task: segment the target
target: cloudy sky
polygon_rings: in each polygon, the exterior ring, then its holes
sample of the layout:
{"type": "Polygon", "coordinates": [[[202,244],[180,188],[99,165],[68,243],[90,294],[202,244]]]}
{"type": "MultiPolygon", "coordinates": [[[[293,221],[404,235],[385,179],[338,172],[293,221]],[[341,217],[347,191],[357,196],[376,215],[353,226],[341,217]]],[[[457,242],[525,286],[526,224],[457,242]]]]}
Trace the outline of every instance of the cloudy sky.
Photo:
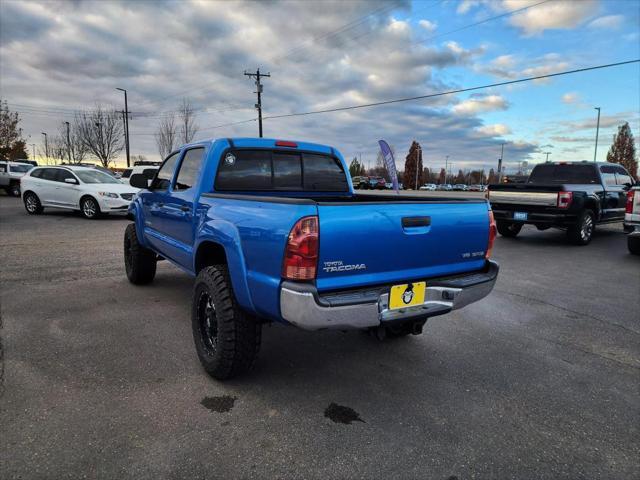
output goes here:
{"type": "Polygon", "coordinates": [[[123,109],[122,94],[115,87],[129,90],[131,153],[158,158],[154,135],[159,121],[187,97],[197,110],[198,138],[257,135],[254,86],[242,72],[258,68],[272,76],[264,80],[265,136],[314,141],[336,145],[347,159],[360,154],[365,161],[374,162],[378,139],[384,138],[395,147],[400,168],[412,139],[421,142],[426,165],[441,168],[447,154],[456,169],[495,166],[503,142],[508,168],[520,161],[540,162],[547,150],[555,160],[592,160],[597,106],[602,107],[599,158],[603,160],[617,125],[628,120],[636,137],[640,136],[640,63],[551,79],[403,103],[331,113],[275,119],[268,116],[326,109],[421,95],[561,71],[640,58],[640,1],[636,0],[463,0],[395,1],[92,1],[0,1],[0,96],[20,113],[27,142],[41,146],[41,132],[57,133],[63,121],[73,119],[73,111],[99,105],[123,109]]]}

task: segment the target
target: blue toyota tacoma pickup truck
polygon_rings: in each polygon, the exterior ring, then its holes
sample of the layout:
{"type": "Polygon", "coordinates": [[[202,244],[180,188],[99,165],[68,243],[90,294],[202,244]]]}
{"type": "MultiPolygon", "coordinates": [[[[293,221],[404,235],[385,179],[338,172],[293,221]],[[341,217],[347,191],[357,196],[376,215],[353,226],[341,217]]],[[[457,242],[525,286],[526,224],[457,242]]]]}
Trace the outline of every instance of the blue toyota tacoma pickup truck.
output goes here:
{"type": "Polygon", "coordinates": [[[344,159],[332,146],[258,138],[216,139],[184,146],[167,157],[153,179],[131,177],[131,184],[142,188],[128,209],[133,222],[125,229],[124,256],[127,277],[133,284],[146,284],[154,279],[157,261],[165,259],[196,278],[192,298],[192,328],[197,354],[206,371],[216,379],[228,379],[252,366],[260,346],[262,323],[279,322],[310,330],[333,329],[372,329],[379,337],[419,334],[428,317],[444,314],[485,297],[493,289],[499,266],[489,259],[497,229],[487,200],[355,194],[344,159]]]}

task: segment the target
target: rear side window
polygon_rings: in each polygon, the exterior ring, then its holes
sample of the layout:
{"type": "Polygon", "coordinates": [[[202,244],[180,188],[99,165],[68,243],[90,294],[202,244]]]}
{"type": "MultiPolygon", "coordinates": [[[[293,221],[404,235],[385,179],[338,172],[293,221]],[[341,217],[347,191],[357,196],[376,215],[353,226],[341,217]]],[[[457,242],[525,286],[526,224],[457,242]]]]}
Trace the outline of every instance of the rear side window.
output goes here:
{"type": "Polygon", "coordinates": [[[36,169],[31,172],[30,176],[38,178],[41,178],[43,173],[43,169],[36,169]]]}
{"type": "Polygon", "coordinates": [[[179,152],[177,152],[167,158],[161,167],[158,171],[156,176],[150,188],[152,190],[167,190],[171,184],[176,163],[178,159],[179,152]]]}
{"type": "Polygon", "coordinates": [[[0,163],[0,173],[6,173],[7,171],[7,164],[5,163],[0,163]]]}
{"type": "Polygon", "coordinates": [[[348,185],[346,175],[338,160],[327,155],[263,150],[238,150],[226,153],[221,159],[215,185],[216,190],[223,191],[227,190],[250,191],[321,191],[344,192],[348,191],[348,185]]]}
{"type": "Polygon", "coordinates": [[[591,165],[577,164],[568,164],[541,164],[536,166],[533,170],[529,178],[528,183],[570,184],[595,184],[600,183],[595,166],[591,165]]]}
{"type": "Polygon", "coordinates": [[[194,148],[186,151],[179,168],[175,185],[175,190],[185,190],[191,188],[195,184],[201,167],[204,150],[204,148],[194,148]]]}
{"type": "Polygon", "coordinates": [[[122,174],[122,178],[128,178],[130,177],[132,173],[132,169],[126,169],[122,174]]]}
{"type": "Polygon", "coordinates": [[[602,177],[603,183],[606,185],[616,185],[615,167],[609,166],[601,166],[600,169],[602,177]]]}

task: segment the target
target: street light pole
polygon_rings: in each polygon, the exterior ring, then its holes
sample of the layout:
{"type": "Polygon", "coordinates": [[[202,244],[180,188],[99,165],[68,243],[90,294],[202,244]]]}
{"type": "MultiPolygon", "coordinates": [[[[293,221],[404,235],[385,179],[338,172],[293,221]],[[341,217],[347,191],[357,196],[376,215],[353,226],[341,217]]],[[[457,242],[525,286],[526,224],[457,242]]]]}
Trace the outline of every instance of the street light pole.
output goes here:
{"type": "Polygon", "coordinates": [[[115,89],[124,92],[125,112],[124,126],[125,128],[125,139],[126,153],[127,167],[130,167],[130,153],[129,132],[128,119],[129,115],[128,106],[127,95],[127,91],[124,89],[118,87],[115,89]]]}
{"type": "Polygon", "coordinates": [[[48,164],[49,160],[48,145],[47,137],[47,133],[43,132],[40,133],[44,136],[45,146],[45,152],[47,164],[48,164]]]}
{"type": "Polygon", "coordinates": [[[35,143],[31,143],[32,148],[33,152],[33,159],[35,162],[36,156],[36,145],[35,143]]]}
{"type": "Polygon", "coordinates": [[[502,169],[504,150],[504,143],[502,143],[501,146],[501,154],[498,163],[498,183],[501,183],[502,175],[502,169]]]}
{"type": "Polygon", "coordinates": [[[66,127],[67,140],[68,156],[69,163],[71,163],[71,155],[70,136],[70,123],[67,121],[65,121],[66,127]]]}
{"type": "Polygon", "coordinates": [[[447,178],[449,173],[448,164],[449,155],[446,155],[445,162],[445,184],[448,183],[448,178],[447,178]]]}
{"type": "Polygon", "coordinates": [[[548,162],[549,160],[548,161],[549,155],[552,153],[550,152],[544,152],[545,156],[546,154],[546,160],[544,161],[548,162]]]}
{"type": "Polygon", "coordinates": [[[597,125],[595,142],[594,157],[594,162],[596,162],[597,153],[598,141],[599,132],[600,114],[601,108],[599,107],[594,107],[597,112],[598,112],[597,117],[597,125]]]}

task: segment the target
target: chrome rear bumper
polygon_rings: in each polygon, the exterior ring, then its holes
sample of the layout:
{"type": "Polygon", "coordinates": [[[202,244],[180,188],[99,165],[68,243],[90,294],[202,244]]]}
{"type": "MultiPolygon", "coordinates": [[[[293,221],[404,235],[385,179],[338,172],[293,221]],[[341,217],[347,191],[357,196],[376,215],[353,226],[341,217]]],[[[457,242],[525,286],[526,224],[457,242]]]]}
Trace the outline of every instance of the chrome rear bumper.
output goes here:
{"type": "Polygon", "coordinates": [[[301,328],[308,330],[331,329],[364,329],[378,326],[382,323],[387,322],[424,319],[449,312],[463,307],[481,299],[488,295],[494,287],[499,268],[496,262],[488,261],[484,271],[428,280],[424,304],[393,310],[388,308],[388,298],[389,286],[379,287],[362,290],[320,295],[313,285],[290,282],[284,282],[281,288],[280,297],[281,316],[285,320],[301,328]]]}

